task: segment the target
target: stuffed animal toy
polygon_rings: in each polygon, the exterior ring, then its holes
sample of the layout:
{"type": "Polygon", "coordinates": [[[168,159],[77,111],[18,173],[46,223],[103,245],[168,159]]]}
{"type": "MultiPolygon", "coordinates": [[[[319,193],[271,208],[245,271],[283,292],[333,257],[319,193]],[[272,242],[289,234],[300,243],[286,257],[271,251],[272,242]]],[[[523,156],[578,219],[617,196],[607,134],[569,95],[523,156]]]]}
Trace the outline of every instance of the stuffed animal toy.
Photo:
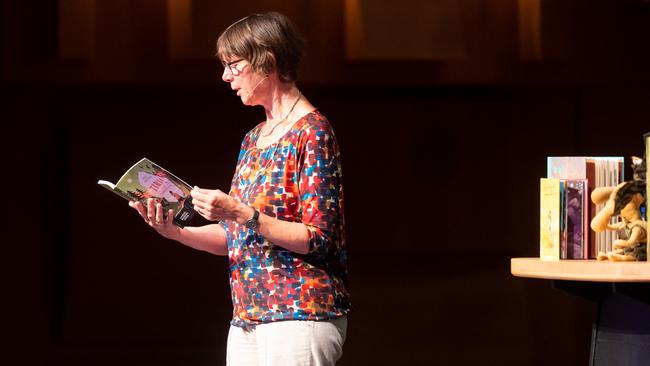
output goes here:
{"type": "Polygon", "coordinates": [[[632,157],[634,175],[635,180],[623,182],[615,187],[601,187],[594,189],[591,195],[591,200],[597,204],[606,204],[595,216],[590,223],[591,228],[596,232],[601,232],[607,230],[618,231],[619,237],[613,244],[613,250],[609,252],[599,252],[597,260],[624,261],[647,261],[647,224],[642,211],[645,207],[645,165],[641,158],[632,157]],[[618,217],[619,221],[614,224],[610,223],[613,217],[618,217]]]}

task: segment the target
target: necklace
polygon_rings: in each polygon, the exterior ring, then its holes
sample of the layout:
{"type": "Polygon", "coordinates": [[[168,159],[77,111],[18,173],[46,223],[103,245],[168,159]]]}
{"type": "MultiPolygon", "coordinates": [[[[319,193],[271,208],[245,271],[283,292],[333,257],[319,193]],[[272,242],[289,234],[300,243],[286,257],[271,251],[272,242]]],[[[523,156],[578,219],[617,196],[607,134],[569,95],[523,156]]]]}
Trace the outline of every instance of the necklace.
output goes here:
{"type": "Polygon", "coordinates": [[[301,98],[303,93],[299,92],[299,94],[289,111],[279,122],[275,124],[267,134],[263,134],[262,137],[267,137],[271,135],[274,131],[276,127],[284,123],[291,114],[293,111],[298,102],[301,98]]]}

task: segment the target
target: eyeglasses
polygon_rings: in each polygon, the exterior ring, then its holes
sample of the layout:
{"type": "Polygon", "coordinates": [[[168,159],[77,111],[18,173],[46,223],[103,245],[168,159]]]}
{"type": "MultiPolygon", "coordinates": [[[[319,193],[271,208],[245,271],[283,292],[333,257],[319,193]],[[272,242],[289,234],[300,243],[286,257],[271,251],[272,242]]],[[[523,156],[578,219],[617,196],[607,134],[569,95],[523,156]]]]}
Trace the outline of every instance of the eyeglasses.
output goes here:
{"type": "Polygon", "coordinates": [[[242,70],[235,68],[236,64],[244,60],[245,59],[238,59],[230,62],[226,62],[222,61],[222,63],[224,70],[228,70],[233,76],[239,76],[242,71],[242,70]]]}

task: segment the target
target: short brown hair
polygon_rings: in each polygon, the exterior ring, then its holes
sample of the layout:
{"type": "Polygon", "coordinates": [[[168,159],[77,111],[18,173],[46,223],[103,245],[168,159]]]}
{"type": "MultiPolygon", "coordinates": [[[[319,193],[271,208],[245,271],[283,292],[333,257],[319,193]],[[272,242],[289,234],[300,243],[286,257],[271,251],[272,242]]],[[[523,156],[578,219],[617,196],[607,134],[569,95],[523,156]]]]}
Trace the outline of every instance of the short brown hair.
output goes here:
{"type": "Polygon", "coordinates": [[[298,76],[298,72],[303,55],[305,42],[291,21],[285,16],[275,11],[263,14],[253,14],[234,23],[221,33],[216,44],[216,56],[223,61],[225,58],[240,57],[250,62],[254,71],[261,71],[266,74],[276,71],[283,82],[295,82],[298,76]]]}

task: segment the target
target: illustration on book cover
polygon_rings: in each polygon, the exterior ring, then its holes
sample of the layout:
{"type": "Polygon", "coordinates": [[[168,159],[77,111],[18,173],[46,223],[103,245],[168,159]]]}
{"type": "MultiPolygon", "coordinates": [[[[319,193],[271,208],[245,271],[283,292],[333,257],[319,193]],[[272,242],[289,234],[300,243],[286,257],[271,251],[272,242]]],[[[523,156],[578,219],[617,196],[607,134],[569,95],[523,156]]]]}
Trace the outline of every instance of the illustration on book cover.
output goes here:
{"type": "Polygon", "coordinates": [[[193,188],[188,184],[168,171],[146,158],[143,158],[129,169],[120,179],[116,184],[102,180],[97,183],[128,200],[136,200],[141,202],[146,205],[147,199],[152,198],[161,203],[165,210],[173,209],[174,215],[174,221],[177,225],[182,226],[186,224],[195,214],[191,200],[190,192],[193,188]]]}

